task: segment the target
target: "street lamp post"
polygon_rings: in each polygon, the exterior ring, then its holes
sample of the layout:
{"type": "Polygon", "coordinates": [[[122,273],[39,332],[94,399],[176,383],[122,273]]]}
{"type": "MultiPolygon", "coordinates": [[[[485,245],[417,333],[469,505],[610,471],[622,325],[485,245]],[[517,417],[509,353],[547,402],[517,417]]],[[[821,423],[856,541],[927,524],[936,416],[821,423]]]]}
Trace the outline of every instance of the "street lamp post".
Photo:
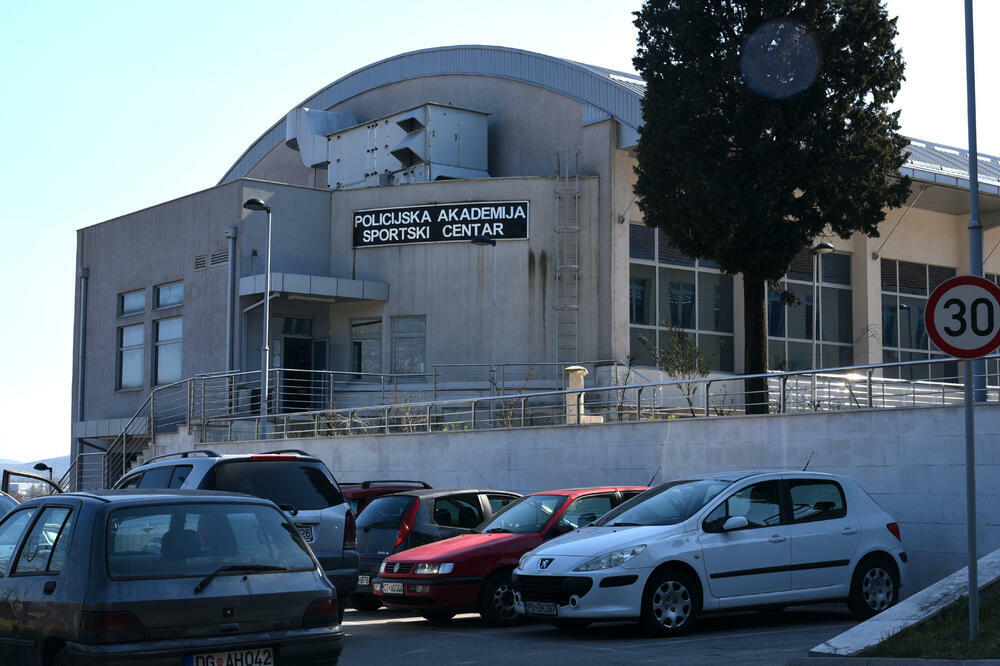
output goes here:
{"type": "Polygon", "coordinates": [[[53,468],[50,466],[42,462],[38,462],[32,467],[38,471],[48,471],[49,480],[52,481],[53,479],[53,468]]]}
{"type": "Polygon", "coordinates": [[[491,333],[491,360],[490,377],[491,395],[495,395],[497,391],[496,380],[495,328],[496,320],[496,279],[497,275],[496,254],[496,240],[488,237],[480,235],[475,237],[471,240],[472,244],[479,246],[492,246],[492,310],[491,333]]]}
{"type": "Polygon", "coordinates": [[[813,258],[813,283],[812,336],[812,370],[817,369],[817,351],[818,327],[820,320],[818,315],[819,303],[818,282],[819,284],[819,255],[832,253],[835,249],[829,242],[821,242],[814,247],[811,251],[813,258]]]}
{"type": "Polygon", "coordinates": [[[254,197],[247,200],[243,205],[245,209],[253,211],[267,211],[267,239],[266,248],[263,329],[262,360],[261,365],[262,369],[260,395],[260,416],[267,416],[268,395],[269,353],[270,294],[271,290],[271,208],[260,198],[254,197]]]}

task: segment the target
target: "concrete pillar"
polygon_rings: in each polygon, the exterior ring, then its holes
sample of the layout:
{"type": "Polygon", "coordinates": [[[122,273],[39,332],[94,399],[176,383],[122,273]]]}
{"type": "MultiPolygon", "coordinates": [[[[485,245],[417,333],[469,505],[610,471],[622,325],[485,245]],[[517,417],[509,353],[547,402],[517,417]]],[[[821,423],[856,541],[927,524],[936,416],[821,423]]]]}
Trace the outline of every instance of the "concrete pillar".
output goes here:
{"type": "Polygon", "coordinates": [[[852,239],[852,303],[854,354],[854,363],[860,365],[882,363],[881,279],[881,259],[871,257],[881,243],[882,238],[870,238],[857,232],[852,239]]]}
{"type": "Polygon", "coordinates": [[[584,366],[567,366],[564,370],[568,374],[567,390],[576,392],[566,393],[566,424],[603,423],[603,416],[589,416],[584,413],[584,403],[582,390],[584,389],[584,377],[589,373],[584,366]]]}

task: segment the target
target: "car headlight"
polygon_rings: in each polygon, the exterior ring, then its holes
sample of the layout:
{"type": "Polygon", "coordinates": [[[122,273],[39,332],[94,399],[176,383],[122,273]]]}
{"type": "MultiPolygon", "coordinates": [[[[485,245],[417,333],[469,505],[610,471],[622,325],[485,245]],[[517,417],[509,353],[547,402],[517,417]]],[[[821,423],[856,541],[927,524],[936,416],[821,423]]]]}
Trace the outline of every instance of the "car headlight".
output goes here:
{"type": "Polygon", "coordinates": [[[526,564],[529,560],[531,556],[530,553],[522,556],[519,561],[518,568],[524,570],[526,564]]]}
{"type": "Polygon", "coordinates": [[[646,544],[642,544],[608,553],[593,559],[575,568],[574,571],[580,572],[601,570],[616,567],[628,561],[638,555],[646,548],[646,544]]]}
{"type": "Polygon", "coordinates": [[[418,563],[415,567],[413,573],[419,575],[439,575],[448,574],[452,572],[454,568],[454,563],[418,563]]]}

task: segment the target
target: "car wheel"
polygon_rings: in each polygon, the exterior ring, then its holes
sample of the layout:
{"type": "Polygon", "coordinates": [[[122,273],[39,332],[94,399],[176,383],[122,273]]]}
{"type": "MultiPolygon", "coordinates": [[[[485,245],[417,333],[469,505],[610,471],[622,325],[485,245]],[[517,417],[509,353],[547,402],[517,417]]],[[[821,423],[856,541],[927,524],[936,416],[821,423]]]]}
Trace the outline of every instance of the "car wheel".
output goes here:
{"type": "Polygon", "coordinates": [[[449,624],[456,612],[444,610],[446,611],[429,611],[422,614],[423,618],[432,624],[439,625],[449,624]]]}
{"type": "Polygon", "coordinates": [[[876,555],[866,557],[860,563],[853,574],[848,602],[849,609],[857,617],[863,619],[868,618],[892,606],[898,599],[899,582],[896,568],[887,557],[876,555]]]}
{"type": "Polygon", "coordinates": [[[592,623],[588,620],[576,619],[563,619],[552,621],[552,625],[567,633],[581,633],[592,623]]]}
{"type": "Polygon", "coordinates": [[[376,597],[368,595],[356,594],[350,597],[351,606],[358,611],[371,612],[377,611],[383,605],[376,597]]]}
{"type": "Polygon", "coordinates": [[[52,666],[70,666],[70,659],[66,649],[62,648],[54,655],[49,663],[52,666]]]}
{"type": "Polygon", "coordinates": [[[647,631],[655,635],[667,637],[681,635],[691,630],[696,621],[700,604],[698,589],[688,574],[675,568],[653,573],[647,584],[642,597],[641,622],[647,631]]]}
{"type": "Polygon", "coordinates": [[[498,572],[489,578],[485,583],[480,593],[478,607],[479,612],[482,618],[486,623],[497,626],[511,625],[519,621],[520,617],[514,607],[515,599],[515,594],[510,572],[498,572]]]}

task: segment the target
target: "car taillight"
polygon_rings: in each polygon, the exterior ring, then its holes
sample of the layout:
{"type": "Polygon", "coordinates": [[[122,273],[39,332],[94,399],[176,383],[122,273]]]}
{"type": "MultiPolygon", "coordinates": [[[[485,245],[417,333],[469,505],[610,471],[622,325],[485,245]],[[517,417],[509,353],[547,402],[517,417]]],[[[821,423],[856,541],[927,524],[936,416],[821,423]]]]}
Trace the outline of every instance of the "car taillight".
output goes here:
{"type": "Polygon", "coordinates": [[[413,526],[415,521],[420,500],[415,497],[412,503],[403,516],[402,521],[398,529],[397,539],[395,543],[395,547],[399,547],[406,539],[413,526]]]}
{"type": "Polygon", "coordinates": [[[349,509],[345,516],[345,523],[343,549],[346,550],[357,550],[357,539],[356,520],[354,514],[349,509]]]}
{"type": "Polygon", "coordinates": [[[145,640],[145,628],[139,619],[131,613],[123,612],[83,612],[81,617],[80,632],[80,641],[86,643],[116,643],[145,640]]]}
{"type": "Polygon", "coordinates": [[[335,596],[314,600],[307,609],[303,619],[303,628],[311,628],[335,625],[339,623],[339,613],[338,602],[335,596]]]}
{"type": "Polygon", "coordinates": [[[893,535],[897,540],[901,541],[901,536],[900,529],[898,524],[894,522],[886,524],[887,528],[893,535]]]}

